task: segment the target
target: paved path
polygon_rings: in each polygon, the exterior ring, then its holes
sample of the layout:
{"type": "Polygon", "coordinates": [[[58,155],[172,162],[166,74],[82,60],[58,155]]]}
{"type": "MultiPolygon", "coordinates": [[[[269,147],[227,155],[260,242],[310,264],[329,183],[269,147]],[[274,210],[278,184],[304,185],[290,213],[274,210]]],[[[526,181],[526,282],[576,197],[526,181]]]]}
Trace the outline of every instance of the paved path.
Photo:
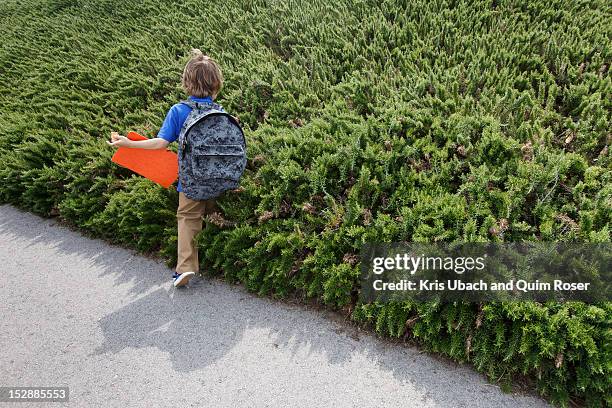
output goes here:
{"type": "Polygon", "coordinates": [[[132,251],[87,238],[50,220],[23,212],[9,205],[0,207],[0,265],[3,281],[0,287],[0,386],[66,385],[70,387],[70,403],[4,404],[0,406],[145,407],[451,407],[540,407],[548,406],[538,398],[504,394],[467,366],[460,366],[428,356],[415,349],[391,344],[368,334],[356,334],[353,329],[318,312],[252,295],[240,287],[206,279],[193,280],[190,289],[173,290],[170,280],[171,271],[164,264],[138,255],[132,251]]]}

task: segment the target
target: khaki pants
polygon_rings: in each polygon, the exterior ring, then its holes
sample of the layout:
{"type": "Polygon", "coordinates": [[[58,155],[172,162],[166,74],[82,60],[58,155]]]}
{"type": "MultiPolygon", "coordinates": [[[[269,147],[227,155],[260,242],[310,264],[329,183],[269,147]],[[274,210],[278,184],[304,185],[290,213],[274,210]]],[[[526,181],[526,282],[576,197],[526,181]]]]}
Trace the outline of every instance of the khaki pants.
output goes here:
{"type": "Polygon", "coordinates": [[[177,211],[178,233],[178,254],[176,270],[177,273],[190,272],[199,272],[198,249],[194,241],[195,236],[202,230],[203,222],[203,215],[219,211],[214,199],[202,201],[191,200],[185,196],[183,192],[179,192],[179,202],[177,211]]]}

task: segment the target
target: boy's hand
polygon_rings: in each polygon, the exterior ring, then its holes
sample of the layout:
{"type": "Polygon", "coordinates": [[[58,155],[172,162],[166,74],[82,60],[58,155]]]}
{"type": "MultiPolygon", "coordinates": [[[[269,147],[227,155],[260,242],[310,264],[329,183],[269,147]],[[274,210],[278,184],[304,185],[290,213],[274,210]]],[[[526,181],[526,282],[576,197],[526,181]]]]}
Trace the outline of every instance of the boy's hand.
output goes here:
{"type": "Polygon", "coordinates": [[[107,141],[107,144],[112,145],[110,146],[120,147],[122,146],[127,147],[131,145],[131,140],[124,136],[120,135],[116,132],[111,132],[111,138],[112,142],[107,141]]]}

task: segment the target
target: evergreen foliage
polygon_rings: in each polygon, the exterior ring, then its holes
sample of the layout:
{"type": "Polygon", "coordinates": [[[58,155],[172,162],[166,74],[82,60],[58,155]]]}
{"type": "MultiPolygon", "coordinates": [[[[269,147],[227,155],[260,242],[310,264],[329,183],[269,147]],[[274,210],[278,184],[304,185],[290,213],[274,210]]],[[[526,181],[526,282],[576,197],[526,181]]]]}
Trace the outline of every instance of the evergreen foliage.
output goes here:
{"type": "Polygon", "coordinates": [[[46,216],[56,216],[111,241],[162,254],[171,267],[176,259],[176,189],[164,189],[113,164],[107,140],[111,130],[155,135],[169,107],[182,98],[179,78],[190,47],[197,47],[220,61],[226,81],[218,101],[244,124],[250,157],[240,192],[227,193],[220,201],[224,217],[207,217],[205,230],[198,236],[202,268],[259,294],[283,297],[296,294],[351,313],[351,318],[384,335],[413,339],[428,349],[471,364],[494,381],[508,384],[518,373],[533,377],[541,394],[561,405],[580,399],[590,406],[612,405],[612,304],[557,303],[423,304],[357,304],[360,247],[364,242],[515,241],[523,240],[609,242],[612,205],[610,42],[610,4],[604,1],[407,0],[301,1],[228,0],[223,2],[140,0],[4,0],[0,6],[0,200],[46,216]]]}

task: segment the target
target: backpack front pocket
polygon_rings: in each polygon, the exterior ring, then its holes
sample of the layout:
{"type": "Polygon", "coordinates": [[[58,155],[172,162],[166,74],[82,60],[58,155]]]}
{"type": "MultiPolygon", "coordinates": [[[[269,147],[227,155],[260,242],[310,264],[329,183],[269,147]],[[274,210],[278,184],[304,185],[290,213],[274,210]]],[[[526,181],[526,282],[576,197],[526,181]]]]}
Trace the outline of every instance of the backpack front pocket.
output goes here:
{"type": "Polygon", "coordinates": [[[242,145],[233,144],[231,145],[199,145],[193,149],[191,165],[192,173],[195,179],[202,181],[213,179],[226,179],[238,181],[246,165],[246,161],[244,149],[242,145]]]}

